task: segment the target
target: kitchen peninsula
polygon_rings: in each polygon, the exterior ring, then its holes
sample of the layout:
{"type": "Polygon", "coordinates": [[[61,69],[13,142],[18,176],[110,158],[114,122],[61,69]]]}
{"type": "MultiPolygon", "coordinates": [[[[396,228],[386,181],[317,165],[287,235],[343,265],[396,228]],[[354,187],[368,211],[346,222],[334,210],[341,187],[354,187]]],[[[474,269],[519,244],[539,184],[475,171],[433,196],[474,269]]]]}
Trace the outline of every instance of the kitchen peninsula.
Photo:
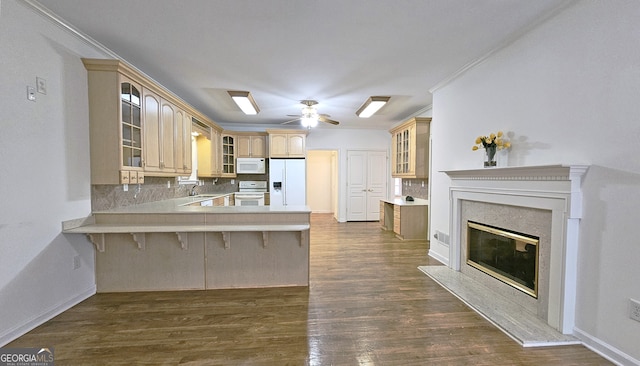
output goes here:
{"type": "Polygon", "coordinates": [[[178,198],[123,207],[107,211],[95,212],[87,218],[63,222],[63,233],[68,234],[78,233],[87,235],[96,248],[96,283],[98,292],[154,291],[169,290],[240,288],[281,286],[308,286],[309,276],[309,243],[310,209],[306,206],[287,206],[283,207],[267,206],[204,206],[200,203],[213,199],[214,195],[178,198]]]}

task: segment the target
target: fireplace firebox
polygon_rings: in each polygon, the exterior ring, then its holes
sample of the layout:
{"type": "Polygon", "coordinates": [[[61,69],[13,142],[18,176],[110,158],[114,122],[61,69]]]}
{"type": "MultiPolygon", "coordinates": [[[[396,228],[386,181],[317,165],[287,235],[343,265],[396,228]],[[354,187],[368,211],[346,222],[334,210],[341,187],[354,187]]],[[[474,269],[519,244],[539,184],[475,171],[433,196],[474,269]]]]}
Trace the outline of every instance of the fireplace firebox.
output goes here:
{"type": "Polygon", "coordinates": [[[468,234],[467,239],[467,264],[519,290],[535,298],[538,296],[538,249],[539,237],[534,236],[472,221],[467,221],[468,234]]]}

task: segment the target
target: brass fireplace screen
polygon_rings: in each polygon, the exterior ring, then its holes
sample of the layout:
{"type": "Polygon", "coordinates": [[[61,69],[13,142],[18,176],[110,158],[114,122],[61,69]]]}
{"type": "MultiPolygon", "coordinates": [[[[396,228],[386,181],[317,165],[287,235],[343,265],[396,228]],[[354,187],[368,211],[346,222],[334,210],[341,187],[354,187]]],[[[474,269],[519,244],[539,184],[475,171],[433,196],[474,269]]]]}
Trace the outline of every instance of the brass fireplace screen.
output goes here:
{"type": "Polygon", "coordinates": [[[483,272],[536,298],[538,294],[538,248],[539,238],[537,237],[500,228],[471,221],[467,221],[467,264],[483,272]]]}

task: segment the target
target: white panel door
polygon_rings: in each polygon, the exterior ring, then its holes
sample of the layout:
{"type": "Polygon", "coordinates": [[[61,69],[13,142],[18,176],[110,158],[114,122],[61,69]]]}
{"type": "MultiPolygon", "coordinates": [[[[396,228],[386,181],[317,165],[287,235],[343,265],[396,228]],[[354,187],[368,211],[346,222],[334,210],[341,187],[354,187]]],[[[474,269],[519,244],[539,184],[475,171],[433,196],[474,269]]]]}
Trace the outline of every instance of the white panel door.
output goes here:
{"type": "Polygon", "coordinates": [[[348,184],[347,209],[347,221],[366,221],[367,203],[366,195],[367,185],[367,151],[347,151],[347,179],[348,184]]]}
{"type": "Polygon", "coordinates": [[[387,190],[387,156],[385,151],[370,151],[368,154],[367,177],[367,200],[366,221],[374,221],[379,220],[380,214],[380,200],[385,199],[387,190]]]}
{"type": "Polygon", "coordinates": [[[347,209],[347,221],[375,221],[379,220],[379,214],[380,200],[385,198],[387,183],[387,155],[386,151],[347,151],[348,166],[348,186],[347,209]]]}

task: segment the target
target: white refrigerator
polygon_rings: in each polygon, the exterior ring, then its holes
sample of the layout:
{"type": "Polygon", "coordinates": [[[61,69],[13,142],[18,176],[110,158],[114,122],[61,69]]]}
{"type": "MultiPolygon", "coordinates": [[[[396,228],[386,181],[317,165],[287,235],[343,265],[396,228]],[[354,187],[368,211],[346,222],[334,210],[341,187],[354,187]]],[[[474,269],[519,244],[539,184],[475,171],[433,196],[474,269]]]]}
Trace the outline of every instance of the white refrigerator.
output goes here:
{"type": "Polygon", "coordinates": [[[270,206],[283,206],[306,205],[306,159],[269,159],[269,182],[270,206]]]}

